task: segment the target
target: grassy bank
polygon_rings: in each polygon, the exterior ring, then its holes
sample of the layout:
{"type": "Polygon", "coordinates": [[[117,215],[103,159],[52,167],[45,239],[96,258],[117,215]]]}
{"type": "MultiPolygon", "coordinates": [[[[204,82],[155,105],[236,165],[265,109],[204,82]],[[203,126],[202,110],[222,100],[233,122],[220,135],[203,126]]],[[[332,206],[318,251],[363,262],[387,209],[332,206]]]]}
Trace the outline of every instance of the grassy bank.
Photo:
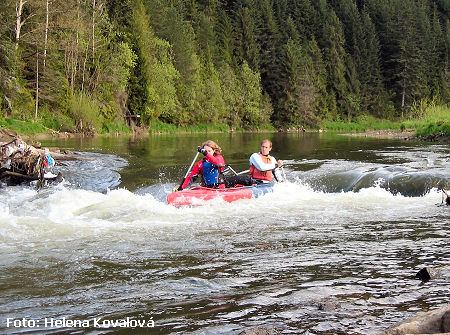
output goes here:
{"type": "Polygon", "coordinates": [[[0,119],[0,129],[7,129],[17,133],[21,135],[33,135],[45,133],[49,133],[52,131],[46,127],[40,122],[24,121],[12,119],[0,119]]]}
{"type": "MultiPolygon", "coordinates": [[[[238,132],[247,131],[244,129],[237,128],[239,129],[230,128],[227,124],[219,123],[202,124],[194,125],[178,126],[161,122],[158,120],[150,123],[149,127],[144,127],[140,128],[140,133],[159,134],[171,134],[194,133],[226,133],[235,131],[238,132]]],[[[29,136],[45,134],[53,134],[57,132],[57,130],[46,127],[47,124],[41,120],[37,121],[25,121],[13,119],[6,119],[0,118],[0,129],[7,129],[23,136],[29,136]]],[[[119,134],[131,134],[132,130],[124,124],[120,123],[107,123],[102,125],[100,131],[96,130],[96,134],[100,135],[119,134]]],[[[276,131],[276,129],[271,125],[269,124],[252,131],[276,131]]],[[[69,133],[77,133],[74,131],[69,131],[69,133]]]]}
{"type": "Polygon", "coordinates": [[[416,130],[418,136],[431,136],[435,135],[446,136],[450,136],[450,106],[434,106],[426,109],[424,114],[422,118],[409,120],[404,121],[405,126],[416,130]]]}
{"type": "MultiPolygon", "coordinates": [[[[321,128],[329,131],[344,132],[364,132],[372,130],[387,130],[402,131],[407,129],[416,131],[417,135],[425,137],[430,136],[450,136],[450,106],[432,106],[423,110],[420,117],[401,120],[392,120],[378,119],[372,116],[361,116],[351,122],[339,121],[325,121],[320,124],[321,128]]],[[[247,131],[244,129],[232,129],[226,124],[220,123],[200,124],[196,125],[178,126],[161,122],[158,120],[150,123],[149,128],[142,128],[146,133],[155,134],[200,133],[222,133],[247,131]]],[[[0,128],[9,129],[21,135],[30,136],[41,134],[50,134],[55,132],[53,129],[46,127],[42,121],[25,121],[0,118],[0,128]]],[[[100,131],[96,130],[98,134],[126,134],[132,132],[124,123],[109,123],[103,125],[100,131]]],[[[252,131],[277,131],[272,125],[268,124],[258,129],[252,131]]]]}
{"type": "MultiPolygon", "coordinates": [[[[6,129],[14,132],[20,135],[25,136],[30,136],[37,135],[46,134],[50,135],[58,132],[57,130],[47,127],[42,120],[34,121],[25,121],[7,118],[8,119],[0,118],[0,129],[6,129]]],[[[131,129],[124,124],[120,123],[105,123],[102,127],[99,134],[126,134],[131,133],[131,129]]]]}
{"type": "Polygon", "coordinates": [[[450,136],[450,106],[432,106],[425,109],[424,110],[420,117],[401,120],[392,120],[378,119],[372,116],[361,116],[352,122],[338,121],[324,121],[321,125],[322,128],[330,131],[345,132],[363,132],[371,130],[392,130],[401,131],[407,129],[412,129],[416,131],[417,135],[422,136],[438,135],[443,136],[450,136]]]}

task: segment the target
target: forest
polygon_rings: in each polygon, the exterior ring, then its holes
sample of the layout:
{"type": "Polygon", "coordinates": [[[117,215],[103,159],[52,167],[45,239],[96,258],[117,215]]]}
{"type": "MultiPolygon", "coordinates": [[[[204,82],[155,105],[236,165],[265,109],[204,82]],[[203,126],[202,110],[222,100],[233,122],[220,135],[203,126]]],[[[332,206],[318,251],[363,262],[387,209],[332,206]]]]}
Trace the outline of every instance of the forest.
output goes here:
{"type": "Polygon", "coordinates": [[[35,120],[52,129],[64,131],[105,130],[125,125],[125,120],[139,116],[141,125],[164,124],[179,126],[202,124],[223,124],[233,129],[259,129],[270,125],[278,129],[293,127],[316,128],[325,120],[350,121],[362,115],[388,119],[415,118],[429,104],[447,104],[450,100],[450,0],[4,0],[0,10],[0,119],[35,120]]]}

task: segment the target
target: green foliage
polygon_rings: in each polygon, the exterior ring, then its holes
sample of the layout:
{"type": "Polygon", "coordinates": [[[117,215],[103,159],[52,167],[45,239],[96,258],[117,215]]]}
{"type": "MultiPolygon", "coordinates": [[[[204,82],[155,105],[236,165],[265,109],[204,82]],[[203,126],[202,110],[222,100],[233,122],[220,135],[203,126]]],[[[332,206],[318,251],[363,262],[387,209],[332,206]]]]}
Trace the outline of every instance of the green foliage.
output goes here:
{"type": "Polygon", "coordinates": [[[415,128],[440,121],[426,121],[431,109],[450,100],[450,18],[448,0],[363,0],[240,0],[230,1],[208,0],[99,0],[93,1],[57,0],[49,2],[49,27],[45,41],[46,1],[25,1],[23,16],[16,17],[14,1],[7,0],[0,9],[0,83],[0,113],[7,117],[25,120],[34,119],[36,102],[38,107],[37,119],[52,129],[73,131],[93,127],[97,131],[122,132],[124,115],[140,114],[142,123],[157,131],[178,130],[188,125],[205,124],[225,124],[232,129],[260,129],[270,123],[279,128],[304,125],[315,127],[325,120],[342,120],[330,127],[365,127],[368,115],[381,119],[401,118],[405,127],[412,123],[415,128]],[[21,33],[17,40],[13,31],[19,19],[21,33]]]}
{"type": "Polygon", "coordinates": [[[369,130],[398,130],[403,131],[407,129],[415,129],[418,136],[440,135],[449,136],[450,116],[450,107],[445,105],[431,106],[430,104],[423,112],[420,118],[411,119],[403,121],[393,121],[385,119],[376,118],[369,115],[361,116],[351,122],[346,122],[341,120],[333,121],[326,120],[321,123],[322,128],[333,131],[343,131],[347,132],[351,131],[355,131],[359,132],[369,130]]]}
{"type": "Polygon", "coordinates": [[[363,115],[358,117],[352,122],[348,122],[340,120],[336,121],[326,121],[322,122],[321,127],[328,130],[335,131],[340,131],[349,132],[354,131],[358,132],[370,130],[383,130],[387,129],[400,130],[400,123],[391,121],[383,119],[379,119],[369,115],[363,115]]]}
{"type": "Polygon", "coordinates": [[[171,124],[164,123],[158,120],[155,120],[150,122],[149,129],[149,133],[197,133],[220,132],[228,132],[230,129],[228,125],[220,123],[198,124],[194,125],[182,126],[178,126],[171,124]]]}
{"type": "Polygon", "coordinates": [[[318,121],[317,115],[317,111],[320,87],[318,86],[319,82],[313,60],[307,49],[303,47],[295,40],[289,39],[285,47],[286,56],[285,67],[287,81],[285,85],[285,95],[283,103],[283,114],[278,117],[280,125],[299,127],[300,126],[307,126],[312,127],[316,125],[318,121]]]}
{"type": "Polygon", "coordinates": [[[141,73],[141,84],[143,88],[142,94],[144,95],[142,110],[142,119],[145,124],[153,119],[160,117],[168,119],[177,111],[179,103],[176,94],[174,83],[178,76],[178,72],[173,65],[170,56],[170,44],[166,41],[155,36],[152,28],[149,24],[149,19],[142,1],[136,0],[133,9],[132,21],[131,28],[136,32],[134,36],[140,62],[138,63],[141,73]]]}
{"type": "Polygon", "coordinates": [[[260,56],[261,50],[257,40],[257,34],[256,36],[257,29],[254,14],[251,7],[241,7],[237,10],[237,14],[234,18],[235,34],[235,51],[238,64],[247,61],[253,69],[258,69],[260,64],[260,56]]]}
{"type": "Polygon", "coordinates": [[[403,121],[407,128],[415,128],[415,129],[426,126],[428,124],[437,124],[442,122],[446,123],[450,123],[450,106],[446,105],[429,105],[425,110],[420,118],[410,119],[403,121]]]}
{"type": "Polygon", "coordinates": [[[233,68],[228,64],[224,64],[220,69],[220,80],[222,89],[222,96],[228,112],[224,119],[224,120],[229,126],[234,128],[238,128],[242,126],[242,121],[240,116],[242,112],[244,104],[244,88],[241,82],[235,72],[233,68]]]}
{"type": "Polygon", "coordinates": [[[431,123],[417,130],[417,135],[422,136],[438,135],[441,136],[450,136],[450,122],[441,122],[437,123],[431,123]]]}
{"type": "Polygon", "coordinates": [[[0,118],[0,128],[6,128],[8,129],[24,135],[32,135],[40,133],[44,133],[48,131],[48,129],[42,123],[38,122],[25,121],[9,118],[4,119],[0,118]]]}
{"type": "Polygon", "coordinates": [[[75,123],[73,119],[66,114],[62,113],[58,111],[52,111],[47,108],[41,109],[40,117],[42,124],[46,127],[58,131],[68,132],[72,132],[76,131],[75,123]]]}
{"type": "Polygon", "coordinates": [[[81,131],[85,129],[94,130],[100,130],[102,127],[103,119],[100,113],[101,108],[97,101],[95,101],[92,97],[80,94],[78,94],[71,97],[69,101],[69,114],[76,124],[77,129],[81,131]]]}
{"type": "Polygon", "coordinates": [[[120,42],[118,43],[112,43],[110,49],[104,52],[101,56],[102,62],[98,63],[99,79],[99,83],[96,92],[96,96],[100,98],[101,101],[108,102],[112,102],[118,92],[124,92],[126,88],[133,69],[136,65],[137,57],[136,55],[127,42],[120,42]]]}
{"type": "Polygon", "coordinates": [[[103,134],[118,134],[116,133],[123,134],[127,134],[131,133],[131,129],[123,122],[105,122],[102,127],[101,132],[103,134]]]}
{"type": "Polygon", "coordinates": [[[241,113],[242,126],[245,128],[257,128],[268,122],[270,119],[271,114],[263,114],[268,111],[261,108],[261,90],[259,73],[252,71],[245,61],[242,66],[241,78],[244,89],[244,101],[243,109],[241,113]]]}
{"type": "Polygon", "coordinates": [[[202,67],[202,80],[203,92],[202,97],[204,97],[204,101],[202,101],[203,109],[203,115],[198,118],[195,122],[210,122],[215,123],[219,121],[224,119],[226,114],[226,110],[225,103],[222,97],[222,90],[218,72],[216,70],[212,62],[209,62],[202,67]]]}

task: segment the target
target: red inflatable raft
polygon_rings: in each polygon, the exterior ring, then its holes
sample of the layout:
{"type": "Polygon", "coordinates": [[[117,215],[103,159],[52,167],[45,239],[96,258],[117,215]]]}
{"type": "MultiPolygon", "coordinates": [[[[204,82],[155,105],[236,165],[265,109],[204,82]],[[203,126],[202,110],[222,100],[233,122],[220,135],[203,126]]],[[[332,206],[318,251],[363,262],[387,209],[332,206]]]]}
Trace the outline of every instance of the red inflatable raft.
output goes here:
{"type": "Polygon", "coordinates": [[[195,206],[204,204],[207,201],[219,198],[227,202],[233,202],[238,200],[256,198],[260,196],[273,191],[273,184],[262,184],[251,186],[246,186],[230,188],[208,188],[199,186],[184,190],[170,193],[167,197],[167,203],[177,207],[184,206],[195,206]]]}

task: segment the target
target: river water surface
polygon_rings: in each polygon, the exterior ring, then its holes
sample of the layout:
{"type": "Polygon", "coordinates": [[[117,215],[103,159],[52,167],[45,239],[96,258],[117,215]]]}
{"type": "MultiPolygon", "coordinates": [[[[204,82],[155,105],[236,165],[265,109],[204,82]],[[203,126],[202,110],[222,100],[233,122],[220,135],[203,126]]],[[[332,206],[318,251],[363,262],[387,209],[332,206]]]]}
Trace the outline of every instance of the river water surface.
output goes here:
{"type": "Polygon", "coordinates": [[[213,201],[201,207],[177,208],[165,204],[165,197],[180,181],[195,153],[195,149],[206,137],[197,135],[160,136],[143,139],[106,138],[47,141],[44,145],[61,147],[80,152],[87,159],[58,166],[67,179],[63,184],[38,191],[28,187],[0,188],[0,333],[147,334],[238,334],[244,329],[259,326],[273,327],[283,334],[375,334],[419,312],[439,307],[450,301],[450,278],[445,270],[440,277],[423,284],[413,277],[422,267],[447,269],[450,262],[450,207],[437,205],[443,200],[436,187],[445,182],[450,185],[450,145],[346,137],[326,134],[208,134],[222,146],[226,160],[237,170],[248,169],[248,156],[258,148],[260,139],[267,136],[273,140],[275,157],[285,160],[288,182],[277,184],[273,193],[257,199],[227,203],[213,201]],[[44,318],[82,320],[123,320],[153,320],[155,328],[96,328],[92,323],[74,328],[43,323],[44,318]],[[10,320],[35,320],[40,327],[14,327],[6,322],[10,320]]]}

